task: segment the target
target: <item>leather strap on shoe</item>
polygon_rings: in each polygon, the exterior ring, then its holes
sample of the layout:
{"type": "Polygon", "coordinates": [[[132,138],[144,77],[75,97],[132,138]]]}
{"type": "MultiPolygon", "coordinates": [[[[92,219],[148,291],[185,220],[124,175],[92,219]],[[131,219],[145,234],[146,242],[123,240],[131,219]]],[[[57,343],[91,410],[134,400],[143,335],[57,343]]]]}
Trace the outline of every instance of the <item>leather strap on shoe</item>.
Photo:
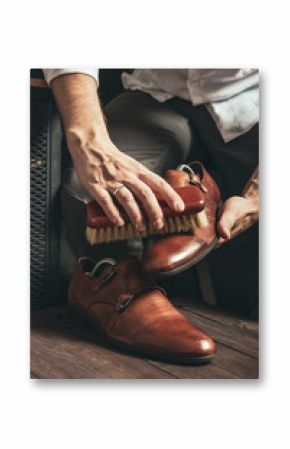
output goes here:
{"type": "Polygon", "coordinates": [[[136,299],[142,295],[151,291],[158,290],[164,294],[166,297],[166,293],[164,289],[156,285],[152,285],[152,286],[145,287],[141,289],[134,293],[127,292],[121,295],[119,299],[116,304],[116,308],[119,313],[123,312],[126,308],[132,304],[136,299]]]}
{"type": "Polygon", "coordinates": [[[182,164],[178,166],[177,170],[186,172],[189,176],[189,180],[190,184],[197,186],[203,193],[207,193],[207,189],[201,181],[203,177],[203,169],[202,165],[194,162],[193,163],[187,164],[182,164]],[[195,172],[191,166],[192,165],[198,165],[200,169],[201,170],[197,173],[195,172]]]}
{"type": "MultiPolygon", "coordinates": [[[[166,291],[154,283],[145,285],[138,290],[132,292],[127,290],[121,293],[117,301],[95,301],[89,308],[96,304],[105,304],[115,306],[117,311],[120,313],[124,311],[128,307],[138,298],[143,294],[154,290],[158,290],[166,296],[166,291]]],[[[97,283],[93,289],[96,293],[98,291],[110,282],[114,277],[119,275],[118,271],[115,270],[115,264],[110,263],[112,268],[108,269],[104,269],[104,271],[101,275],[97,283]]],[[[105,259],[104,262],[108,262],[105,259]]]]}

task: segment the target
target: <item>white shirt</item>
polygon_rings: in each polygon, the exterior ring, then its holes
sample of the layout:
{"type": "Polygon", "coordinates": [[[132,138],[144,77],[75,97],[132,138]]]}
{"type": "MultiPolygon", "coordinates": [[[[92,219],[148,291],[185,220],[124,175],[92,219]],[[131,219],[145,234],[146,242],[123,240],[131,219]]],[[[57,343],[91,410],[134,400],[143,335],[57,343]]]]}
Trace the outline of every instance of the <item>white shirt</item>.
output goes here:
{"type": "MultiPolygon", "coordinates": [[[[133,90],[140,90],[149,94],[159,102],[163,102],[174,97],[178,97],[191,102],[193,106],[204,104],[214,120],[225,142],[229,141],[249,131],[259,120],[259,74],[257,69],[136,69],[132,74],[122,73],[123,88],[133,90]]],[[[84,73],[94,77],[98,82],[98,69],[43,69],[45,78],[49,84],[55,77],[69,73],[84,73]]]]}

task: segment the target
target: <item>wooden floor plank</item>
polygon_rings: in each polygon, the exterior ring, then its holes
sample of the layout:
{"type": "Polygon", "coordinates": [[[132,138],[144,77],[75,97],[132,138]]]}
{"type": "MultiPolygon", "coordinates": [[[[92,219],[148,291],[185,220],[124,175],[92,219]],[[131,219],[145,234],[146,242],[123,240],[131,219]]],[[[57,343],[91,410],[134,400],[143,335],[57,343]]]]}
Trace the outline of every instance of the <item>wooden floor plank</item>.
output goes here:
{"type": "Polygon", "coordinates": [[[182,306],[181,311],[186,314],[192,322],[210,334],[217,342],[217,354],[215,360],[211,364],[202,366],[181,366],[148,360],[124,354],[106,345],[97,338],[94,329],[71,318],[66,309],[49,309],[39,312],[33,312],[31,319],[31,378],[56,379],[167,379],[252,379],[258,378],[258,327],[257,323],[241,319],[225,312],[205,306],[179,301],[182,306]]]}
{"type": "Polygon", "coordinates": [[[234,312],[224,310],[217,306],[210,306],[205,304],[201,302],[196,302],[190,298],[177,298],[172,301],[174,305],[182,309],[187,310],[199,315],[218,322],[230,327],[236,327],[245,330],[254,335],[258,335],[259,331],[259,324],[256,320],[251,320],[245,317],[241,317],[241,316],[234,312]]]}
{"type": "Polygon", "coordinates": [[[226,320],[222,322],[200,315],[193,311],[186,309],[180,310],[185,314],[192,323],[199,327],[211,336],[215,341],[232,348],[247,355],[257,358],[259,354],[258,339],[257,335],[248,331],[246,328],[242,327],[235,321],[230,322],[226,320]]]}
{"type": "Polygon", "coordinates": [[[217,344],[217,352],[214,359],[210,364],[201,366],[182,366],[171,364],[166,364],[159,362],[151,361],[155,366],[159,367],[161,366],[173,375],[181,379],[257,379],[259,375],[259,371],[258,360],[245,354],[240,353],[221,344],[217,344]]]}
{"type": "Polygon", "coordinates": [[[34,376],[47,379],[92,379],[96,378],[103,379],[107,378],[116,379],[130,379],[175,378],[175,375],[167,373],[166,368],[154,366],[144,359],[130,356],[100,345],[92,328],[80,324],[63,313],[52,311],[38,314],[40,321],[36,326],[35,319],[31,336],[31,371],[34,376]],[[43,321],[45,315],[45,325],[43,321]]]}

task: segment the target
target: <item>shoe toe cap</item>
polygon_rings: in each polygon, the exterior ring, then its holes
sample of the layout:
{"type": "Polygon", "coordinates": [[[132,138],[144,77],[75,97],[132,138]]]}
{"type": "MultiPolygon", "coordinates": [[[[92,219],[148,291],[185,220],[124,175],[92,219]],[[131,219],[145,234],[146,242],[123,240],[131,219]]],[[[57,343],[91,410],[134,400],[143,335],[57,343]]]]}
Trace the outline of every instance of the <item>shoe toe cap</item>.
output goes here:
{"type": "Polygon", "coordinates": [[[209,337],[207,336],[195,342],[195,352],[200,354],[200,356],[210,356],[214,354],[215,352],[215,344],[213,340],[209,337]]]}
{"type": "Polygon", "coordinates": [[[157,322],[144,332],[139,333],[135,342],[137,346],[150,353],[180,360],[193,358],[199,358],[212,356],[215,352],[215,344],[213,339],[194,326],[183,317],[180,319],[165,319],[157,322]]]}

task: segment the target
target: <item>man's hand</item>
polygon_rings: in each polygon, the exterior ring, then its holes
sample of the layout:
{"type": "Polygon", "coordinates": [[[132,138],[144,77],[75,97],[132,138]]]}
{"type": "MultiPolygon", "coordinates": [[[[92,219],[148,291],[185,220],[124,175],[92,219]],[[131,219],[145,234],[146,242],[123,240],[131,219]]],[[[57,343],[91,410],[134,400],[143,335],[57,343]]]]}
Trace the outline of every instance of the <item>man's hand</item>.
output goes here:
{"type": "Polygon", "coordinates": [[[215,248],[219,248],[222,244],[248,229],[250,227],[258,220],[259,212],[259,202],[257,197],[250,197],[232,196],[224,203],[218,223],[218,232],[220,237],[215,248]]]}
{"type": "Polygon", "coordinates": [[[110,220],[117,226],[122,226],[124,223],[119,210],[114,202],[113,197],[122,205],[136,229],[142,231],[144,224],[144,219],[136,198],[140,201],[150,221],[156,229],[161,229],[164,224],[163,214],[154,192],[158,192],[160,198],[166,201],[169,206],[177,211],[182,211],[184,207],[183,201],[170,185],[160,177],[147,169],[135,160],[118,150],[112,142],[108,134],[99,102],[96,83],[92,77],[82,74],[68,74],[54,79],[51,85],[61,116],[65,130],[68,145],[79,180],[87,192],[96,200],[110,220]]]}
{"type": "Polygon", "coordinates": [[[85,189],[98,203],[112,222],[118,226],[122,226],[124,222],[117,207],[112,198],[113,195],[118,203],[122,205],[136,229],[140,231],[144,230],[144,218],[137,202],[136,197],[142,203],[144,210],[156,229],[160,229],[164,226],[163,214],[155,195],[154,192],[158,192],[159,196],[165,200],[171,208],[181,212],[185,206],[179,196],[169,185],[166,181],[146,168],[134,159],[121,152],[110,142],[108,142],[100,148],[98,143],[80,143],[79,137],[69,135],[68,142],[76,171],[80,181],[85,189]]]}

